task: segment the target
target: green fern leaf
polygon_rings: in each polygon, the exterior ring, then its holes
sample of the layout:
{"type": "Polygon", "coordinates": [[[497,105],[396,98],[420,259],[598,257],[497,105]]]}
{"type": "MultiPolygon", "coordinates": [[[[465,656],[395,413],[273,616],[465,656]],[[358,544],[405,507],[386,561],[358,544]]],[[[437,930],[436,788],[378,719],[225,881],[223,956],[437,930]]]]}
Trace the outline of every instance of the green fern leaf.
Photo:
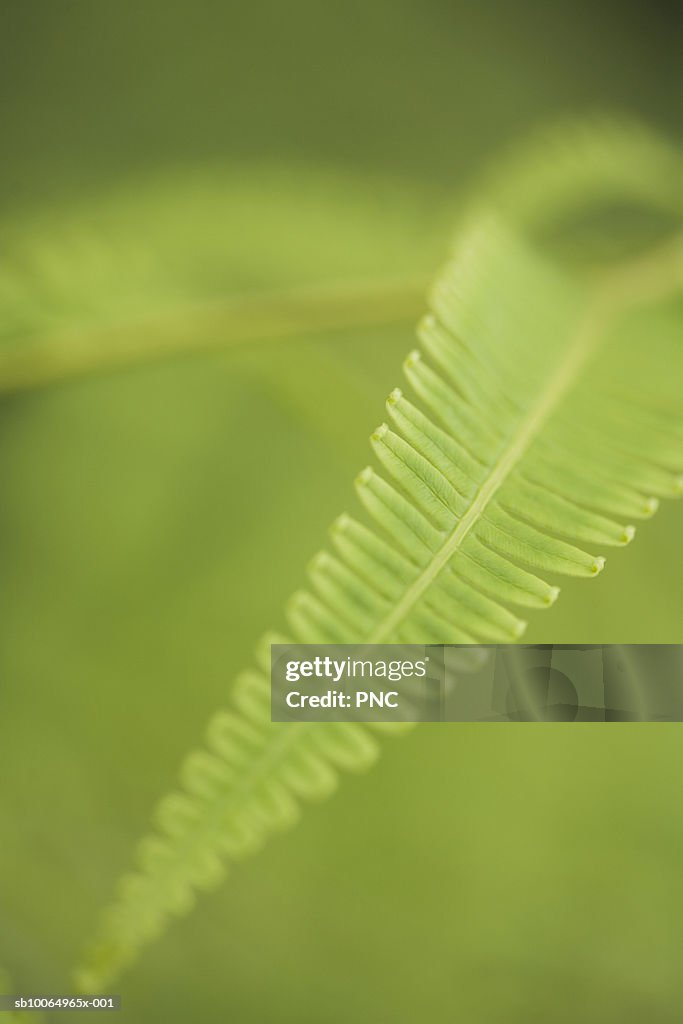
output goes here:
{"type": "Polygon", "coordinates": [[[23,214],[0,225],[3,259],[0,269],[0,393],[33,388],[148,361],[247,344],[264,339],[297,338],[341,328],[352,329],[374,324],[411,322],[421,307],[425,279],[413,276],[416,268],[429,266],[442,243],[425,231],[419,205],[409,189],[382,185],[383,204],[375,203],[373,190],[353,178],[298,168],[228,167],[171,173],[154,181],[132,180],[105,194],[35,215],[23,214]],[[285,253],[272,245],[273,235],[292,240],[285,253]]]}
{"type": "Polygon", "coordinates": [[[398,642],[467,644],[517,641],[524,631],[526,611],[550,606],[558,596],[557,576],[594,577],[604,568],[603,549],[630,543],[638,520],[652,516],[660,499],[683,491],[683,403],[679,385],[683,368],[679,309],[667,298],[683,285],[683,246],[679,238],[647,258],[611,270],[601,278],[568,273],[499,216],[480,216],[461,238],[455,257],[438,281],[419,331],[421,349],[410,354],[403,366],[411,397],[397,388],[387,399],[387,419],[371,437],[381,471],[368,466],[355,482],[366,519],[343,515],[332,527],[332,551],[319,554],[309,568],[310,587],[295,594],[288,607],[289,636],[265,636],[255,669],[237,679],[230,709],[216,714],[208,728],[206,749],[190,755],[181,770],[181,790],[164,799],[155,812],[156,833],[142,841],[135,872],[125,877],[77,980],[86,989],[102,987],[166,927],[169,918],[192,908],[195,890],[212,888],[223,878],[227,863],[254,853],[271,834],[295,824],[302,803],[330,795],[341,771],[366,769],[378,755],[377,734],[398,731],[350,724],[275,724],[270,721],[269,644],[275,642],[326,643],[398,642]]]}

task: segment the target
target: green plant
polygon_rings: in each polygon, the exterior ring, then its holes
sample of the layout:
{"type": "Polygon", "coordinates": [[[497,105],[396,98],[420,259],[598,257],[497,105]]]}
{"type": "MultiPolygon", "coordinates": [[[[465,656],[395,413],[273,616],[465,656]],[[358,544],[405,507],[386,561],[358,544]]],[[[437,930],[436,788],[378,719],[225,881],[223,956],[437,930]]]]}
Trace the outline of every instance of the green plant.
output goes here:
{"type": "Polygon", "coordinates": [[[345,514],[331,528],[334,553],[322,552],[309,566],[310,589],[295,593],[286,611],[291,635],[267,634],[259,647],[257,668],[241,675],[234,686],[230,710],[217,712],[208,727],[207,749],[190,754],[181,770],[181,790],[163,799],[154,816],[158,831],[141,842],[137,870],[125,877],[77,980],[84,989],[101,988],[165,928],[171,915],[189,912],[197,889],[209,889],[223,878],[227,862],[250,855],[274,832],[296,823],[302,802],[332,793],[340,770],[361,770],[373,763],[379,749],[372,731],[352,724],[282,725],[270,723],[268,674],[270,642],[506,642],[518,640],[526,626],[518,610],[548,608],[559,594],[556,575],[596,576],[605,560],[591,548],[630,543],[634,520],[652,516],[660,498],[679,495],[683,487],[680,314],[675,298],[683,283],[679,153],[640,129],[606,123],[563,128],[540,144],[512,157],[486,186],[487,204],[475,197],[465,209],[453,259],[439,278],[419,330],[421,350],[410,353],[403,368],[415,399],[394,389],[387,402],[388,420],[371,435],[374,452],[392,483],[370,466],[357,479],[357,491],[367,513],[365,522],[345,514]],[[617,240],[610,223],[628,226],[617,240]]]}

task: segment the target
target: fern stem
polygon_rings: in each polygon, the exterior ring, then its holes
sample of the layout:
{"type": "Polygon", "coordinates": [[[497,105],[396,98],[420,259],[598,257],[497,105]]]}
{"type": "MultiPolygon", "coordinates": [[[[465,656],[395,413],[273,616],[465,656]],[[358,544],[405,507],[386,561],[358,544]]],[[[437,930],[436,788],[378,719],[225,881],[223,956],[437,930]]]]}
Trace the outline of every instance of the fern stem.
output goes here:
{"type": "Polygon", "coordinates": [[[0,351],[0,394],[30,390],[83,377],[155,362],[171,357],[196,355],[233,348],[253,342],[264,343],[303,338],[307,336],[347,330],[356,331],[368,328],[414,321],[422,308],[427,279],[412,277],[306,286],[297,289],[256,293],[213,303],[166,310],[135,319],[47,333],[0,351]]]}

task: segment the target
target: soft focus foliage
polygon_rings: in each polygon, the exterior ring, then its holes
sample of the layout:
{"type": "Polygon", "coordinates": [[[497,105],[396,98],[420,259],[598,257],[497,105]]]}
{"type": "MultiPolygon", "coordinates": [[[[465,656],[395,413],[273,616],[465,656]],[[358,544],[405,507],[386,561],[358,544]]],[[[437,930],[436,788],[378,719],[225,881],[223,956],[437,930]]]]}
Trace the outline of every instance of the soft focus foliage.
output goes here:
{"type": "MultiPolygon", "coordinates": [[[[479,176],[487,158],[533,126],[585,108],[618,106],[672,130],[679,121],[680,46],[661,4],[477,4],[383,0],[363,5],[170,3],[99,5],[28,0],[4,5],[0,63],[3,152],[0,203],[2,562],[0,665],[0,957],[18,989],[65,990],[83,945],[186,750],[200,742],[207,717],[224,703],[264,624],[280,622],[282,606],[339,510],[348,506],[351,480],[367,459],[367,437],[410,349],[428,278],[444,259],[465,198],[510,195],[479,176]]],[[[341,787],[335,801],[304,815],[298,827],[234,870],[234,877],[154,945],[119,984],[129,1021],[239,1021],[466,1020],[622,1022],[679,1019],[682,826],[677,809],[681,762],[679,727],[538,727],[426,726],[387,748],[374,771],[341,787]]],[[[593,581],[562,580],[562,597],[547,611],[529,614],[529,642],[681,642],[681,504],[666,502],[626,551],[609,551],[608,568],[593,581]]],[[[529,226],[565,273],[601,274],[606,264],[658,247],[681,212],[637,144],[621,164],[627,196],[600,217],[529,226]]],[[[674,303],[631,316],[610,341],[614,386],[649,373],[652,337],[661,355],[678,344],[674,303]]],[[[657,387],[662,403],[679,396],[673,372],[657,387]]],[[[548,182],[531,189],[527,213],[552,191],[548,182]]]]}
{"type": "MultiPolygon", "coordinates": [[[[589,578],[601,572],[605,560],[575,544],[626,545],[636,529],[614,517],[650,518],[660,499],[683,492],[683,412],[679,388],[666,385],[681,378],[680,315],[650,313],[649,306],[676,297],[683,281],[683,239],[679,233],[652,253],[596,274],[570,274],[492,214],[467,214],[453,260],[436,283],[419,335],[425,355],[413,350],[403,366],[418,406],[395,388],[386,404],[395,432],[384,423],[372,436],[373,449],[392,484],[368,466],[355,482],[372,527],[343,514],[331,530],[335,556],[323,550],[308,567],[312,591],[298,591],[287,604],[290,636],[265,635],[259,653],[259,669],[239,676],[232,697],[232,711],[215,714],[207,731],[208,751],[191,754],[181,770],[182,792],[167,796],[154,816],[160,834],[144,838],[137,853],[138,872],[125,877],[78,983],[89,991],[102,990],[144,945],[161,934],[169,917],[192,909],[194,888],[212,889],[224,878],[224,860],[241,860],[259,850],[267,834],[287,828],[299,819],[299,802],[327,796],[335,787],[338,768],[356,771],[374,762],[377,747],[365,730],[355,725],[278,725],[270,722],[269,643],[448,643],[515,642],[527,626],[509,606],[543,609],[554,603],[560,590],[530,571],[589,578]],[[642,306],[649,310],[643,325],[632,327],[632,314],[642,306]]],[[[626,151],[670,192],[672,209],[680,157],[640,131],[566,125],[563,145],[511,159],[502,174],[513,222],[538,224],[528,207],[526,180],[547,185],[546,221],[561,220],[568,207],[575,214],[617,198],[644,201],[638,173],[624,181],[621,164],[626,151]]]]}

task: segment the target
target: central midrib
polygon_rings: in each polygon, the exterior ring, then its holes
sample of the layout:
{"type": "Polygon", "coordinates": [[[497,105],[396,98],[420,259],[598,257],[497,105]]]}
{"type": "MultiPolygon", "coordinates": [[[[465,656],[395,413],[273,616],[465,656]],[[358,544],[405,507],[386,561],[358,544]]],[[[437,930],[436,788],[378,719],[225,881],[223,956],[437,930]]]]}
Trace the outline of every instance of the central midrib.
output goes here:
{"type": "Polygon", "coordinates": [[[364,642],[368,644],[385,642],[407,617],[421,598],[458,550],[510,473],[525,454],[534,437],[577,379],[593,351],[605,319],[609,318],[607,305],[600,296],[596,296],[578,326],[574,340],[557,369],[548,380],[542,394],[520,425],[507,446],[477,491],[470,505],[429,562],[407,589],[402,597],[364,642]]]}

